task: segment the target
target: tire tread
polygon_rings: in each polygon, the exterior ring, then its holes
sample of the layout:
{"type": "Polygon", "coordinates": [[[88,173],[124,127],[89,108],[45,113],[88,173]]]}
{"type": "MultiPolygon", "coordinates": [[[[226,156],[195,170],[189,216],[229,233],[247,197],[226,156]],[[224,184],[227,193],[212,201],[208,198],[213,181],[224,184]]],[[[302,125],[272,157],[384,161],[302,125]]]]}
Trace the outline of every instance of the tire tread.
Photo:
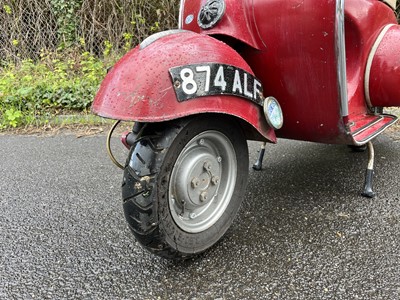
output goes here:
{"type": "Polygon", "coordinates": [[[156,195],[167,202],[168,193],[165,187],[168,183],[166,177],[160,175],[161,167],[164,171],[172,167],[167,165],[163,165],[165,155],[175,139],[179,134],[187,136],[191,134],[188,129],[182,130],[189,123],[188,119],[181,119],[163,125],[153,124],[148,124],[142,135],[136,139],[126,164],[122,186],[123,204],[126,219],[133,234],[140,245],[152,253],[165,258],[175,260],[183,260],[188,259],[200,253],[198,252],[188,253],[181,250],[175,235],[171,240],[167,242],[165,229],[162,224],[168,218],[159,212],[158,203],[155,199],[156,195]],[[141,163],[135,163],[139,169],[143,163],[143,169],[137,170],[133,170],[129,163],[130,157],[137,157],[141,163]],[[141,156],[140,151],[146,154],[141,156]]]}
{"type": "MultiPolygon", "coordinates": [[[[151,252],[160,256],[171,259],[182,259],[183,257],[179,252],[162,242],[163,238],[158,226],[157,217],[157,203],[151,200],[148,205],[144,206],[138,203],[138,198],[148,191],[144,190],[139,192],[135,191],[134,185],[142,182],[144,177],[154,177],[155,173],[139,176],[133,171],[128,162],[124,173],[124,180],[122,185],[123,195],[123,202],[125,213],[125,217],[133,234],[142,246],[151,252]],[[129,213],[129,211],[135,211],[140,217],[140,221],[129,213]],[[128,181],[132,184],[127,184],[128,181]]],[[[139,137],[135,144],[140,143],[147,151],[151,152],[151,162],[146,161],[138,152],[137,157],[142,164],[158,172],[161,166],[163,151],[170,146],[172,139],[166,143],[163,139],[162,135],[154,134],[139,137]],[[153,161],[155,165],[150,166],[153,161]]],[[[156,188],[156,183],[154,180],[145,188],[153,192],[156,188]]],[[[182,127],[178,125],[173,129],[179,129],[182,127]]]]}

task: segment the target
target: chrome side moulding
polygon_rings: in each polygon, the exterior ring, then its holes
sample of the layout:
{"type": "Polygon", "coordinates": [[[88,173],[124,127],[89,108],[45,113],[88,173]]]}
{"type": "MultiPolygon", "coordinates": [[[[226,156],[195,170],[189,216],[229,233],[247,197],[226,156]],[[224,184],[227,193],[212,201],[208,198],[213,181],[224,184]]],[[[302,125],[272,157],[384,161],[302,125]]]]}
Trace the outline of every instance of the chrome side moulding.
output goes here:
{"type": "Polygon", "coordinates": [[[345,31],[344,1],[345,0],[336,0],[336,10],[335,33],[335,37],[336,41],[335,44],[336,50],[337,68],[338,84],[338,88],[340,100],[341,114],[342,117],[347,117],[349,114],[349,112],[347,86],[346,61],[345,31]]]}

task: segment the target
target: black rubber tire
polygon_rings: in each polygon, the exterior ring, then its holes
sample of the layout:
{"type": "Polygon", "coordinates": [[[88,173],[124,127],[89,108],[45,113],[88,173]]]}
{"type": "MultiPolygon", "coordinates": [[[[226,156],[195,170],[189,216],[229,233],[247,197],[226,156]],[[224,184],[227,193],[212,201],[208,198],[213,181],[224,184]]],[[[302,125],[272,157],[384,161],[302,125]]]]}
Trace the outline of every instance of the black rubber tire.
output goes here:
{"type": "Polygon", "coordinates": [[[125,216],[131,230],[139,243],[145,248],[155,254],[168,259],[181,260],[192,257],[206,250],[215,244],[224,235],[231,224],[240,207],[247,183],[249,159],[247,143],[241,129],[232,118],[224,117],[219,117],[218,120],[204,117],[193,117],[193,118],[160,124],[148,124],[132,149],[125,168],[122,189],[123,202],[125,216]],[[170,213],[168,197],[169,178],[175,162],[185,145],[197,135],[208,130],[217,130],[228,137],[235,149],[237,162],[237,179],[232,198],[223,214],[213,226],[199,233],[187,233],[177,226],[170,213]]]}

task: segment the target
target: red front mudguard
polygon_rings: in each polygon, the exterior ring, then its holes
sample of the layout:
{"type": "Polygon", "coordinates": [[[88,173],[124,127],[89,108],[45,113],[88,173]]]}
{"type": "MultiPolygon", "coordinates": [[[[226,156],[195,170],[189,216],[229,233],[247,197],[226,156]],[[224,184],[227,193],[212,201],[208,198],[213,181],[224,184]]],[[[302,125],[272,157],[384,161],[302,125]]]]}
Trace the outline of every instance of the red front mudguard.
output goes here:
{"type": "Polygon", "coordinates": [[[180,30],[161,33],[149,38],[122,58],[113,68],[105,78],[95,99],[92,108],[93,112],[103,117],[121,120],[143,122],[160,122],[203,113],[220,113],[227,114],[237,117],[251,125],[263,137],[272,142],[276,142],[275,132],[268,126],[260,106],[248,100],[233,96],[224,95],[206,96],[178,103],[169,72],[170,68],[191,64],[206,63],[215,63],[231,65],[244,70],[254,75],[250,67],[238,53],[226,44],[209,36],[186,31],[180,30]]]}

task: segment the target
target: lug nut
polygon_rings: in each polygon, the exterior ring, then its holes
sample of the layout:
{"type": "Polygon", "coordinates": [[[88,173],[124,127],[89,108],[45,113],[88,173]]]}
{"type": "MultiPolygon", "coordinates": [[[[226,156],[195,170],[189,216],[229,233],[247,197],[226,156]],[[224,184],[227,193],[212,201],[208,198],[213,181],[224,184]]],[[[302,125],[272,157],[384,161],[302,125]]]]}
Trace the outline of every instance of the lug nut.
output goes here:
{"type": "Polygon", "coordinates": [[[194,213],[192,213],[189,215],[190,219],[194,219],[198,216],[194,213]]]}
{"type": "Polygon", "coordinates": [[[220,182],[220,178],[217,176],[213,176],[211,180],[211,181],[213,184],[214,185],[218,185],[220,182]]]}
{"type": "Polygon", "coordinates": [[[198,178],[193,178],[192,183],[191,181],[192,187],[193,188],[197,188],[200,184],[200,179],[198,178]]]}
{"type": "Polygon", "coordinates": [[[208,199],[208,193],[206,192],[202,192],[204,193],[201,193],[200,197],[200,201],[203,202],[207,201],[208,199]]]}
{"type": "Polygon", "coordinates": [[[198,143],[200,144],[198,145],[204,145],[205,143],[204,139],[200,139],[198,143]]]}
{"type": "Polygon", "coordinates": [[[210,162],[206,161],[204,164],[204,169],[207,171],[211,171],[211,167],[212,167],[210,162]]]}

